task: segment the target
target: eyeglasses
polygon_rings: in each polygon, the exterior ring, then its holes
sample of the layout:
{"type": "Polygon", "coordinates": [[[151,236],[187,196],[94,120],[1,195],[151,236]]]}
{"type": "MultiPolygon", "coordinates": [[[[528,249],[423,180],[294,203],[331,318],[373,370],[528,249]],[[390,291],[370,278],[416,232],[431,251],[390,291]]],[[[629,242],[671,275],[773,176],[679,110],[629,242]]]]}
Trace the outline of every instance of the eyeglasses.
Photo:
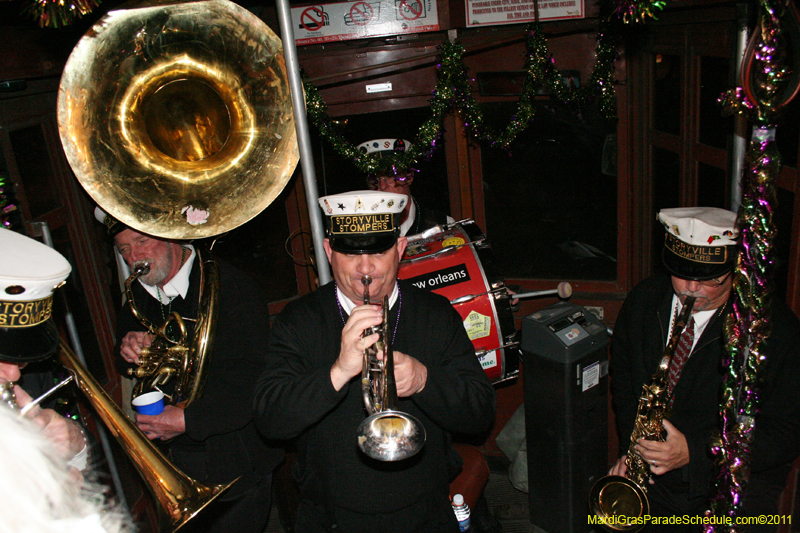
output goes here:
{"type": "Polygon", "coordinates": [[[708,280],[698,281],[701,285],[712,288],[717,288],[723,285],[730,276],[732,272],[728,272],[726,275],[719,279],[715,278],[708,280]]]}
{"type": "Polygon", "coordinates": [[[392,187],[405,185],[407,181],[414,177],[412,173],[409,173],[404,175],[390,176],[371,176],[366,179],[367,186],[371,189],[377,189],[381,182],[386,182],[386,184],[392,187]]]}

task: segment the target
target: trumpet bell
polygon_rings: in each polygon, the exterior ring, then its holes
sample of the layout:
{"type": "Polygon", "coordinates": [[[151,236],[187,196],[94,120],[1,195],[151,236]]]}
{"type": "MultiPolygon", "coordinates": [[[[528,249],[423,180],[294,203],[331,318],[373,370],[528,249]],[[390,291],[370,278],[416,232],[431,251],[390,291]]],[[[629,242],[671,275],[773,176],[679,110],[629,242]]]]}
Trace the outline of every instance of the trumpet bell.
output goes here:
{"type": "Polygon", "coordinates": [[[645,523],[643,518],[650,513],[649,501],[645,493],[640,486],[626,477],[610,475],[598,480],[593,486],[590,492],[589,501],[592,512],[603,520],[602,526],[608,531],[633,532],[638,531],[644,527],[645,523]]]}
{"type": "Polygon", "coordinates": [[[424,427],[415,417],[403,412],[388,410],[374,413],[363,420],[357,429],[358,445],[362,452],[369,457],[382,461],[399,461],[413,456],[422,448],[426,440],[426,433],[424,427]]]}
{"type": "Polygon", "coordinates": [[[62,76],[58,98],[58,128],[67,158],[80,183],[96,203],[123,223],[142,232],[164,238],[187,239],[215,236],[245,223],[262,211],[279,195],[291,177],[299,157],[292,105],[281,41],[266,24],[249,11],[227,0],[175,3],[155,2],[110,12],[81,38],[69,57],[62,76]]]}

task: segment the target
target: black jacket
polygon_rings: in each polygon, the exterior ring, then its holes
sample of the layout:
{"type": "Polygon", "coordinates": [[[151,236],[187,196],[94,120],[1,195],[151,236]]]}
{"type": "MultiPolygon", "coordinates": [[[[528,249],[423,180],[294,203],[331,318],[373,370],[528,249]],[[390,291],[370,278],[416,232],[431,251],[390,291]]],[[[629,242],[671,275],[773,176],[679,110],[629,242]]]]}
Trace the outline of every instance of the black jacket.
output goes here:
{"type": "MultiPolygon", "coordinates": [[[[783,302],[775,301],[770,312],[773,328],[766,347],[767,365],[762,374],[760,413],[757,419],[751,462],[750,489],[747,493],[746,506],[750,509],[775,509],[775,498],[783,487],[792,461],[800,452],[800,322],[783,302]]],[[[721,428],[720,401],[726,369],[722,367],[724,343],[722,335],[724,317],[730,313],[732,304],[730,300],[721,313],[716,313],[704,330],[675,387],[673,409],[669,421],[686,436],[690,453],[690,463],[682,468],[654,478],[660,488],[687,500],[700,500],[703,508],[705,497],[710,494],[712,477],[715,473],[709,447],[710,437],[721,428]]],[[[642,386],[650,381],[664,352],[668,334],[673,290],[669,277],[661,275],[646,279],[629,294],[620,311],[614,330],[610,368],[612,394],[622,454],[627,452],[642,386]]]]}
{"type": "MultiPolygon", "coordinates": [[[[257,285],[243,273],[229,264],[218,260],[220,277],[219,318],[217,322],[207,379],[202,396],[185,409],[186,432],[165,445],[177,467],[191,477],[205,484],[220,484],[242,476],[221,498],[230,499],[240,494],[271,473],[283,458],[283,450],[268,445],[256,430],[253,419],[252,400],[254,384],[264,364],[269,336],[269,321],[265,298],[257,285]]],[[[197,314],[200,269],[195,258],[186,299],[176,297],[171,309],[185,317],[194,318],[197,314]]],[[[120,341],[128,331],[145,331],[134,318],[126,303],[118,317],[116,356],[118,371],[127,377],[127,369],[134,366],[125,362],[119,354],[120,341]]],[[[163,323],[161,304],[136,281],[132,290],[138,309],[156,325],[163,323]]],[[[168,313],[168,308],[163,306],[164,314],[168,313]]],[[[187,322],[191,334],[191,322],[187,322]]]]}

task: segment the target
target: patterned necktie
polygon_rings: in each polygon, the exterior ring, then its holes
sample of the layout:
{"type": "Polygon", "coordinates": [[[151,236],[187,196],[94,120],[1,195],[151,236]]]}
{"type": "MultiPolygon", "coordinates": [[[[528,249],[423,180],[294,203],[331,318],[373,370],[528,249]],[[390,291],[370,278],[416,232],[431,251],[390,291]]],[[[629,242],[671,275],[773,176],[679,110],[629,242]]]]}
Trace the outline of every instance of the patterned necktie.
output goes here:
{"type": "Polygon", "coordinates": [[[672,358],[669,371],[669,387],[670,391],[674,391],[675,386],[680,377],[683,368],[690,355],[694,341],[694,319],[692,317],[679,338],[675,353],[672,358]]]}

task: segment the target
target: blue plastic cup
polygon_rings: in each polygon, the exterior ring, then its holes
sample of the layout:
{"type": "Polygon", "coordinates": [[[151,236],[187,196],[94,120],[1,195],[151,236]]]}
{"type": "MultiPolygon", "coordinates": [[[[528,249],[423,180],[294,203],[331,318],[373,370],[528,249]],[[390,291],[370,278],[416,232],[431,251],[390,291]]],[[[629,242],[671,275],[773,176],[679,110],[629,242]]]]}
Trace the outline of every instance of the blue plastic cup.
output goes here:
{"type": "Polygon", "coordinates": [[[164,411],[164,394],[159,391],[148,392],[133,399],[132,404],[138,413],[145,415],[157,415],[164,411]]]}

